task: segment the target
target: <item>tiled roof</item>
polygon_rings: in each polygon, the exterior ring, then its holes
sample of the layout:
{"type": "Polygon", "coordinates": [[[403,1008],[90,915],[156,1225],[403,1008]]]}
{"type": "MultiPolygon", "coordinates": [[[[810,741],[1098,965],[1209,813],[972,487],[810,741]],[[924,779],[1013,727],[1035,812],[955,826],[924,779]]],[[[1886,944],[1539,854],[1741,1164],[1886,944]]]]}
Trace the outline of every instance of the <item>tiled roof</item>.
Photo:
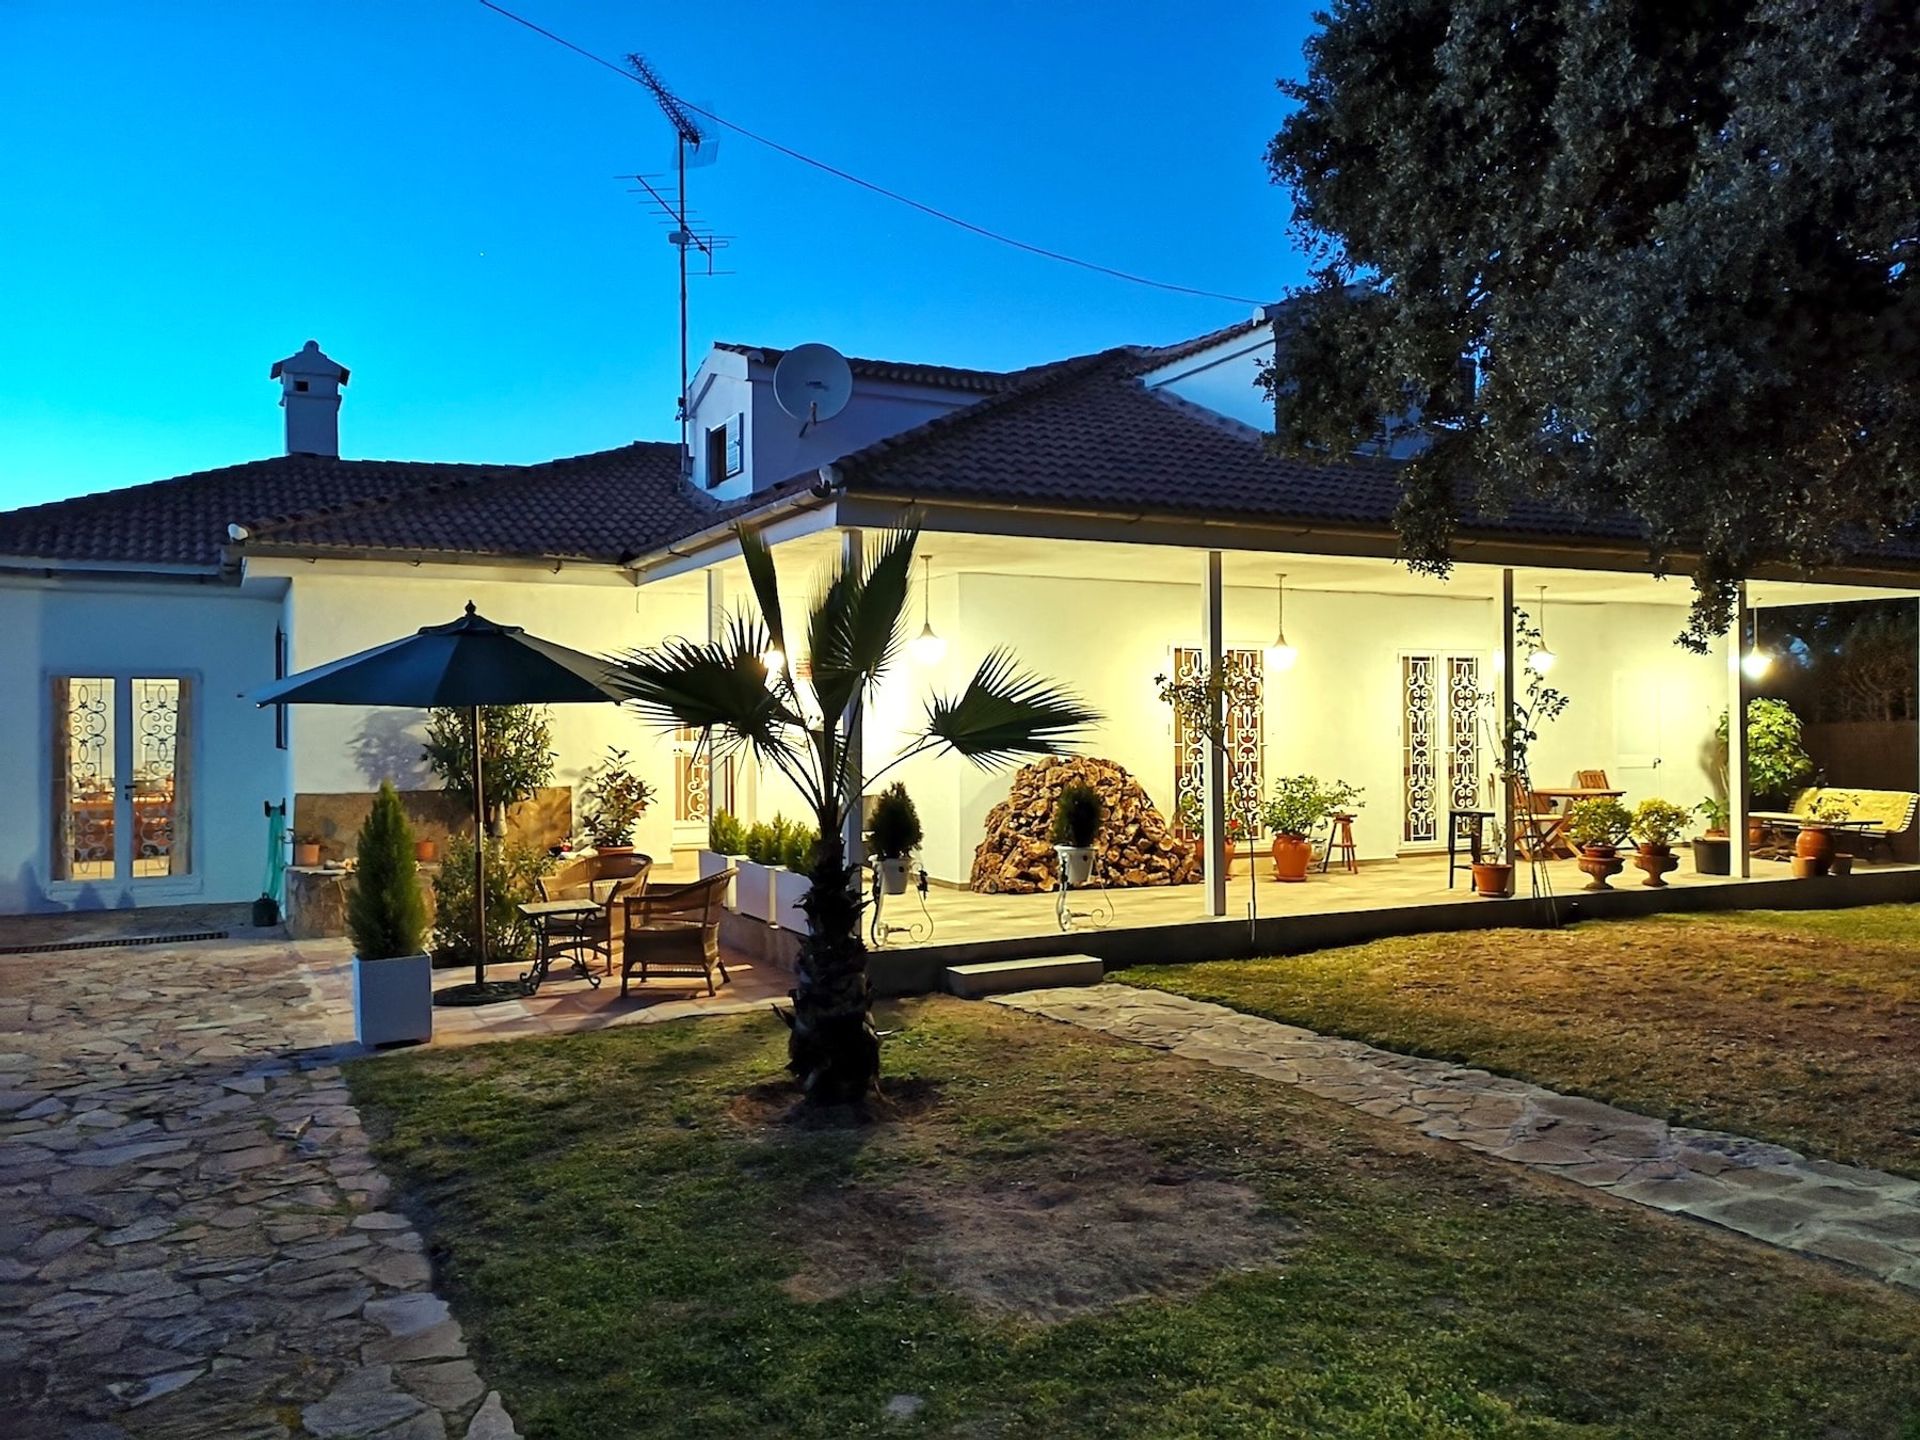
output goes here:
{"type": "MultiPolygon", "coordinates": [[[[1030,372],[1020,371],[1007,372],[849,357],[848,364],[856,377],[888,382],[961,390],[987,394],[999,392],[1018,382],[1016,377],[1030,372]]],[[[746,356],[759,356],[767,366],[776,366],[786,352],[780,349],[729,342],[715,342],[714,348],[746,356]]]]}
{"type": "Polygon", "coordinates": [[[703,524],[714,509],[679,482],[676,444],[639,442],[608,451],[526,466],[360,460],[308,455],[279,456],[0,514],[0,556],[62,561],[216,567],[231,524],[244,525],[261,544],[615,558],[703,524]]]}

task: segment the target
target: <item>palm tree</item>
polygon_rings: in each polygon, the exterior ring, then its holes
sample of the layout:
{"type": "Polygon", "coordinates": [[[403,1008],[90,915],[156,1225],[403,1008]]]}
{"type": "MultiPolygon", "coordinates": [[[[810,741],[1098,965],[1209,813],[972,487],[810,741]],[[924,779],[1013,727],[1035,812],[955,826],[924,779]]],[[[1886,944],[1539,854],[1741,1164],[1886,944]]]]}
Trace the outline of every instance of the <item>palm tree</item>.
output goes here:
{"type": "Polygon", "coordinates": [[[809,929],[801,944],[792,1010],[781,1014],[790,1027],[789,1066],[809,1100],[822,1105],[862,1100],[876,1089],[880,1041],[871,1019],[866,949],[859,934],[863,900],[845,849],[844,828],[870,782],[907,759],[930,752],[955,753],[993,769],[1021,756],[1058,753],[1101,716],[1060,687],[1017,668],[1011,654],[998,648],[986,657],[960,695],[927,700],[925,730],[874,775],[861,774],[849,731],[855,705],[881,682],[902,649],[917,526],[890,532],[835,567],[805,619],[809,674],[796,678],[771,553],[758,531],[743,526],[736,531],[761,618],[733,617],[723,639],[704,643],[680,639],[628,654],[619,666],[633,705],[662,726],[695,728],[721,754],[742,750],[787,777],[815,813],[819,835],[803,903],[809,929]]]}

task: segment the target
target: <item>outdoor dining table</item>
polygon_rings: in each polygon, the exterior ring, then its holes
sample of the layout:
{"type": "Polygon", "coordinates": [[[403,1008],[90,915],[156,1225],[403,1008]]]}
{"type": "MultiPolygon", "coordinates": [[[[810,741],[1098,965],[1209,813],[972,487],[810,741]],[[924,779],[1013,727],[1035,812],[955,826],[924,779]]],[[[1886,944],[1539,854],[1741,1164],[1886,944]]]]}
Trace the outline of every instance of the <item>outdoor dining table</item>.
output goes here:
{"type": "MultiPolygon", "coordinates": [[[[547,978],[554,955],[552,943],[564,922],[600,913],[604,907],[601,902],[584,898],[522,903],[517,907],[535,932],[537,942],[536,955],[532,969],[520,978],[526,994],[533,995],[547,978]]],[[[602,981],[588,968],[580,949],[569,950],[575,969],[596,990],[602,981]]]]}
{"type": "Polygon", "coordinates": [[[1576,855],[1577,851],[1566,835],[1566,827],[1573,805],[1591,799],[1621,799],[1625,793],[1623,789],[1595,787],[1549,787],[1533,786],[1531,792],[1536,800],[1549,802],[1555,808],[1547,813],[1555,823],[1545,829],[1546,848],[1550,854],[1576,855]]]}

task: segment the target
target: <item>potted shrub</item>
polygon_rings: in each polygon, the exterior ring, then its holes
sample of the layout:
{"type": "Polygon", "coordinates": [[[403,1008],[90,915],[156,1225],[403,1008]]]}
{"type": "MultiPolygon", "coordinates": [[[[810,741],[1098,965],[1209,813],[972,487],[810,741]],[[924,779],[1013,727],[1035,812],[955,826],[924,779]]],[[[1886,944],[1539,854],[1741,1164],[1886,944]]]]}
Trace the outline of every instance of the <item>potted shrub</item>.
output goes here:
{"type": "Polygon", "coordinates": [[[1514,868],[1511,858],[1507,837],[1500,832],[1501,827],[1496,823],[1491,839],[1481,841],[1477,859],[1472,860],[1471,869],[1475,894],[1485,898],[1509,898],[1514,892],[1514,868]]]}
{"type": "Polygon", "coordinates": [[[886,895],[906,894],[910,878],[911,858],[923,841],[923,829],[915,807],[903,784],[896,782],[881,792],[874,802],[867,838],[869,853],[876,861],[886,895]]]}
{"type": "Polygon", "coordinates": [[[1802,821],[1795,841],[1793,871],[1796,878],[1810,878],[1829,873],[1837,853],[1832,826],[1849,818],[1849,808],[1845,802],[1833,795],[1820,795],[1813,802],[1802,821]]]}
{"type": "Polygon", "coordinates": [[[1289,882],[1304,881],[1312,856],[1310,837],[1336,813],[1361,806],[1360,789],[1342,781],[1323,782],[1311,775],[1301,774],[1277,780],[1262,817],[1273,836],[1273,855],[1276,879],[1289,882]]]}
{"type": "Polygon", "coordinates": [[[1632,822],[1631,813],[1617,800],[1609,798],[1593,798],[1575,803],[1570,810],[1566,830],[1568,837],[1580,849],[1579,868],[1590,877],[1587,890],[1609,890],[1608,879],[1624,867],[1617,851],[1618,844],[1628,835],[1632,822]]]}
{"type": "Polygon", "coordinates": [[[777,815],[772,822],[757,822],[747,828],[743,837],[744,852],[735,882],[736,908],[743,915],[771,924],[774,915],[773,871],[781,862],[785,834],[789,823],[777,815]]]}
{"type": "Polygon", "coordinates": [[[1727,830],[1730,809],[1726,803],[1710,795],[1694,807],[1705,823],[1704,832],[1691,841],[1696,873],[1704,875],[1729,875],[1731,871],[1731,842],[1727,830]]]}
{"type": "Polygon", "coordinates": [[[818,836],[813,828],[799,822],[782,825],[779,840],[778,863],[771,873],[773,892],[773,918],[781,928],[799,931],[807,930],[808,921],[801,904],[811,888],[811,873],[818,836]]]}
{"type": "Polygon", "coordinates": [[[307,868],[318,867],[322,862],[321,841],[317,835],[308,833],[296,837],[293,843],[293,866],[307,868]]]}
{"type": "MultiPolygon", "coordinates": [[[[736,816],[725,810],[716,813],[709,825],[708,845],[698,853],[698,869],[702,879],[731,869],[737,870],[745,854],[745,828],[736,816]]],[[[735,887],[737,880],[729,883],[724,904],[730,908],[736,907],[735,887]]]]}
{"type": "Polygon", "coordinates": [[[427,924],[425,904],[419,888],[413,837],[396,790],[384,781],[358,837],[356,878],[347,906],[347,929],[353,943],[352,994],[356,1039],[368,1046],[423,1042],[432,1036],[431,960],[423,945],[427,924]]]}
{"type": "Polygon", "coordinates": [[[580,789],[583,828],[597,852],[604,854],[627,854],[632,852],[634,827],[656,797],[655,789],[631,771],[626,750],[609,745],[605,761],[586,777],[580,789]]]}
{"type": "Polygon", "coordinates": [[[1084,886],[1090,880],[1095,857],[1095,842],[1105,818],[1105,804],[1090,785],[1075,783],[1064,786],[1057,795],[1052,818],[1051,839],[1059,861],[1063,887],[1084,886]]]}
{"type": "Polygon", "coordinates": [[[1665,875],[1676,868],[1679,862],[1672,849],[1674,841],[1682,834],[1692,813],[1682,806],[1657,798],[1643,801],[1633,810],[1629,832],[1636,843],[1635,865],[1645,873],[1644,885],[1657,888],[1666,886],[1665,875]]]}
{"type": "MultiPolygon", "coordinates": [[[[552,868],[553,860],[547,852],[526,841],[489,838],[485,845],[486,905],[485,921],[489,960],[494,963],[532,960],[536,937],[517,907],[538,898],[538,880],[552,868]]],[[[478,954],[478,940],[474,930],[474,839],[463,831],[449,834],[442,865],[433,880],[434,910],[431,950],[435,966],[473,966],[478,954]]]]}
{"type": "Polygon", "coordinates": [[[434,863],[438,858],[438,847],[437,842],[431,839],[419,839],[415,841],[414,850],[416,861],[422,863],[434,863]]]}

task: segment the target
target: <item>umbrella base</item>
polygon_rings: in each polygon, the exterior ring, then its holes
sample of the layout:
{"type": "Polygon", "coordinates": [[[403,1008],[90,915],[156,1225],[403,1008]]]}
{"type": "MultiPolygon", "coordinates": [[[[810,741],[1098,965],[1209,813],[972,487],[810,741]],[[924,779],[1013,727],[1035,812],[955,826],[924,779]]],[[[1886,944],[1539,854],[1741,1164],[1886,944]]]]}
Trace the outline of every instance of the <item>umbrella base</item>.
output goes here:
{"type": "Polygon", "coordinates": [[[502,981],[469,982],[444,988],[435,993],[433,1003],[437,1006],[476,1006],[523,999],[532,992],[520,980],[502,981]]]}

